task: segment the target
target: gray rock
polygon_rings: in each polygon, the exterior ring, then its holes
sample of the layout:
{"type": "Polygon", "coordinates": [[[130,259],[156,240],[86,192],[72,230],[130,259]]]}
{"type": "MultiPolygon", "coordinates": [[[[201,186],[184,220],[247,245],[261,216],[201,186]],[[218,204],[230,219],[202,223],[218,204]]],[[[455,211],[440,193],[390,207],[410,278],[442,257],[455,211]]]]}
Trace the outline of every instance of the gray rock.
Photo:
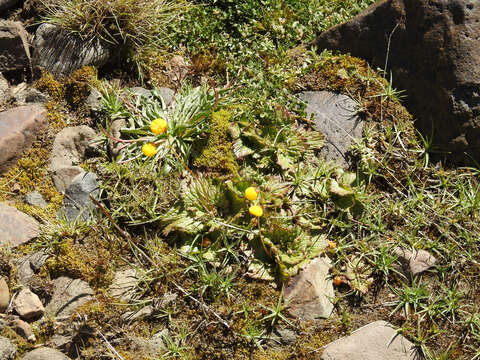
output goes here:
{"type": "MultiPolygon", "coordinates": [[[[125,119],[115,119],[111,124],[110,131],[113,137],[120,139],[121,137],[121,130],[126,128],[127,124],[125,119]]],[[[113,139],[108,139],[110,151],[114,157],[118,155],[123,144],[112,140],[113,139]]]]}
{"type": "Polygon", "coordinates": [[[269,336],[268,343],[269,345],[274,346],[283,345],[285,346],[290,345],[296,342],[297,338],[295,331],[288,329],[274,329],[273,333],[269,336]]]}
{"type": "Polygon", "coordinates": [[[285,300],[288,305],[288,312],[293,316],[299,319],[306,320],[311,320],[319,318],[329,318],[334,310],[333,302],[334,294],[333,283],[330,277],[329,272],[331,265],[329,258],[315,258],[294,278],[291,285],[289,285],[285,291],[285,300]]]}
{"type": "Polygon", "coordinates": [[[103,106],[102,96],[100,92],[96,89],[92,89],[89,95],[85,101],[85,105],[88,110],[93,113],[97,112],[101,110],[103,106]]]}
{"type": "Polygon", "coordinates": [[[22,360],[69,360],[71,359],[59,351],[51,348],[46,347],[42,347],[40,348],[39,348],[29,352],[22,357],[22,360]]]}
{"type": "Polygon", "coordinates": [[[50,162],[49,169],[52,173],[52,179],[58,191],[63,192],[67,189],[75,177],[84,172],[78,165],[84,161],[86,153],[92,149],[91,142],[96,134],[94,130],[87,126],[84,125],[75,127],[69,127],[62,130],[56,135],[50,157],[50,162]]]}
{"type": "Polygon", "coordinates": [[[392,70],[394,86],[407,91],[406,103],[409,110],[414,115],[416,127],[426,135],[433,135],[434,144],[455,160],[464,162],[469,156],[478,162],[480,157],[480,8],[477,1],[467,0],[380,0],[361,13],[357,17],[323,32],[314,43],[319,53],[325,49],[335,50],[365,59],[374,67],[384,68],[388,52],[388,73],[392,70]]]}
{"type": "Polygon", "coordinates": [[[151,98],[152,97],[152,93],[150,90],[140,87],[133,87],[129,89],[132,94],[139,97],[151,98]]]}
{"type": "Polygon", "coordinates": [[[174,98],[175,94],[175,91],[169,88],[163,87],[161,87],[157,89],[159,94],[162,98],[167,106],[173,103],[174,98]]]}
{"type": "Polygon", "coordinates": [[[362,121],[357,114],[357,103],[347,96],[326,91],[306,91],[296,95],[307,104],[306,110],[309,115],[314,114],[315,128],[325,136],[325,145],[320,152],[326,160],[330,160],[345,168],[349,166],[348,159],[348,151],[350,146],[357,140],[361,139],[364,125],[362,121]]]}
{"type": "Polygon", "coordinates": [[[86,221],[93,219],[94,212],[96,208],[95,204],[90,198],[90,196],[98,200],[100,193],[99,185],[97,181],[97,176],[90,172],[77,175],[72,181],[65,193],[64,200],[64,204],[61,210],[61,212],[69,222],[75,221],[79,217],[86,221]]]}
{"type": "Polygon", "coordinates": [[[48,258],[48,254],[40,251],[27,255],[15,262],[15,265],[17,269],[16,276],[18,283],[25,286],[29,286],[32,279],[36,272],[38,272],[42,266],[48,258]]]}
{"type": "Polygon", "coordinates": [[[21,1],[19,0],[0,0],[0,12],[11,9],[20,4],[21,4],[21,1]]]}
{"type": "Polygon", "coordinates": [[[0,174],[5,173],[11,167],[15,165],[18,159],[22,156],[24,151],[29,149],[36,138],[38,133],[43,130],[49,125],[46,117],[47,111],[43,106],[37,105],[30,105],[17,107],[0,113],[0,174]]]}
{"type": "Polygon", "coordinates": [[[36,319],[40,317],[44,314],[45,310],[43,305],[38,296],[25,287],[18,293],[13,302],[13,306],[16,312],[25,320],[36,319]]]}
{"type": "Polygon", "coordinates": [[[31,67],[31,61],[28,42],[28,34],[23,27],[22,23],[4,20],[0,20],[0,72],[3,72],[21,70],[31,67]]]}
{"type": "Polygon", "coordinates": [[[398,247],[399,248],[394,249],[394,254],[397,255],[402,263],[412,275],[416,275],[425,271],[433,267],[436,261],[435,257],[424,250],[411,250],[398,247]]]}
{"type": "Polygon", "coordinates": [[[8,102],[11,97],[11,94],[8,81],[4,78],[2,74],[0,72],[0,111],[4,105],[8,102]]]}
{"type": "Polygon", "coordinates": [[[59,28],[54,25],[44,23],[36,31],[34,42],[34,50],[33,61],[34,65],[47,70],[58,77],[62,77],[70,75],[73,71],[84,66],[102,66],[112,57],[113,53],[112,48],[98,41],[94,41],[90,42],[82,39],[78,36],[74,34],[59,28]]]}
{"type": "Polygon", "coordinates": [[[0,336],[0,359],[5,360],[14,360],[16,355],[17,349],[15,345],[10,342],[7,338],[0,336]]]}
{"type": "Polygon", "coordinates": [[[109,295],[112,297],[117,298],[121,301],[127,302],[133,299],[131,298],[135,293],[135,289],[137,285],[139,280],[135,269],[124,269],[126,270],[116,271],[114,279],[108,290],[109,295]]]}
{"type": "Polygon", "coordinates": [[[166,348],[165,337],[169,337],[169,332],[167,328],[155,334],[150,340],[138,337],[129,337],[130,345],[130,350],[142,356],[142,357],[157,358],[160,352],[166,348]]]}
{"type": "Polygon", "coordinates": [[[7,308],[9,304],[10,299],[10,295],[8,285],[4,278],[0,278],[0,313],[3,313],[7,308]]]}
{"type": "Polygon", "coordinates": [[[32,88],[27,88],[21,91],[20,91],[14,95],[15,101],[16,101],[18,105],[25,105],[31,103],[46,103],[50,100],[49,96],[43,93],[36,89],[32,88]]]}
{"type": "Polygon", "coordinates": [[[19,335],[23,337],[26,340],[33,343],[36,342],[36,338],[29,324],[22,320],[17,317],[14,317],[14,318],[10,320],[8,326],[13,330],[19,335]]]}
{"type": "Polygon", "coordinates": [[[32,206],[36,206],[42,208],[46,208],[48,204],[47,203],[43,198],[43,196],[36,190],[32,192],[26,195],[25,194],[24,201],[25,203],[32,206]]]}
{"type": "Polygon", "coordinates": [[[413,344],[400,334],[398,334],[390,324],[384,321],[376,321],[365,326],[357,330],[347,337],[342,338],[326,345],[320,358],[322,360],[387,360],[411,360],[418,359],[418,355],[413,344]]]}
{"type": "Polygon", "coordinates": [[[78,279],[72,279],[68,277],[59,277],[53,281],[54,286],[54,290],[52,298],[46,307],[46,312],[55,316],[56,317],[67,317],[74,313],[76,308],[84,304],[93,298],[94,292],[85,281],[78,279]]]}
{"type": "Polygon", "coordinates": [[[149,305],[143,307],[137,311],[129,311],[122,314],[122,318],[128,322],[132,322],[143,319],[148,318],[153,315],[154,311],[154,310],[153,306],[149,305]]]}
{"type": "Polygon", "coordinates": [[[14,248],[31,240],[37,237],[40,233],[39,223],[31,217],[19,211],[15,208],[8,206],[3,203],[0,203],[0,245],[9,245],[14,248]]]}

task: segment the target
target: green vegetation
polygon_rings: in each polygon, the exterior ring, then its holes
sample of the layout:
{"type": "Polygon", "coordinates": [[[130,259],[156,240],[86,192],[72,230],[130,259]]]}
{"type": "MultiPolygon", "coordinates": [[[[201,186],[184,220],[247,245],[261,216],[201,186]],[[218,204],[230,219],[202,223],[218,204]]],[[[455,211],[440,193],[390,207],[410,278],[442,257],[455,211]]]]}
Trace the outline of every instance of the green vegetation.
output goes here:
{"type": "Polygon", "coordinates": [[[140,96],[106,80],[98,80],[95,69],[82,69],[60,83],[45,73],[36,86],[52,96],[49,113],[51,131],[86,121],[80,105],[92,85],[103,93],[102,116],[87,121],[97,127],[105,154],[83,165],[94,168],[102,182],[101,218],[94,223],[77,222],[69,224],[53,219],[61,198],[46,179],[46,157],[51,141],[36,145],[17,166],[0,179],[2,200],[13,200],[20,206],[20,195],[10,191],[14,181],[22,183],[22,194],[38,186],[53,208],[46,214],[29,211],[44,220],[43,236],[23,251],[45,248],[51,256],[39,274],[47,280],[63,274],[87,280],[96,291],[96,299],[78,309],[79,329],[89,329],[88,340],[79,336],[78,346],[84,359],[98,359],[106,353],[104,343],[95,330],[115,340],[115,349],[125,360],[141,358],[124,335],[147,338],[167,328],[162,358],[205,359],[317,359],[322,346],[374,320],[389,320],[429,359],[475,359],[480,357],[480,299],[477,284],[479,265],[480,170],[473,168],[451,168],[432,162],[430,142],[416,133],[411,116],[400,102],[402,95],[382,73],[374,70],[361,59],[303,48],[319,32],[352,16],[374,1],[208,0],[203,3],[112,1],[108,10],[98,1],[51,2],[47,20],[91,39],[99,39],[137,50],[147,84],[172,86],[176,92],[172,104],[165,103],[158,88],[153,88],[151,97],[140,96]],[[345,94],[357,101],[359,114],[365,122],[364,137],[351,148],[356,166],[346,170],[317,157],[324,140],[304,111],[305,106],[292,94],[305,90],[328,90],[345,94]],[[305,323],[290,317],[282,289],[313,257],[326,256],[332,261],[331,277],[340,280],[335,289],[335,314],[331,319],[305,323]],[[398,247],[426,250],[438,258],[434,268],[415,277],[404,272],[394,249],[398,247]],[[129,305],[108,297],[106,290],[116,269],[134,267],[140,276],[129,305]],[[291,329],[298,337],[290,345],[278,346],[271,340],[277,330],[291,329]],[[117,314],[152,309],[150,317],[129,322],[117,314]],[[161,119],[167,122],[166,131],[152,132],[151,122],[161,119]],[[154,4],[175,10],[155,20],[154,4]],[[253,186],[259,195],[246,200],[245,189],[253,186]],[[250,206],[260,206],[262,215],[249,212],[250,206]],[[153,144],[153,153],[143,152],[144,144],[153,144]],[[112,129],[124,120],[124,125],[116,136],[112,129]],[[173,293],[175,300],[165,301],[173,293]]]}

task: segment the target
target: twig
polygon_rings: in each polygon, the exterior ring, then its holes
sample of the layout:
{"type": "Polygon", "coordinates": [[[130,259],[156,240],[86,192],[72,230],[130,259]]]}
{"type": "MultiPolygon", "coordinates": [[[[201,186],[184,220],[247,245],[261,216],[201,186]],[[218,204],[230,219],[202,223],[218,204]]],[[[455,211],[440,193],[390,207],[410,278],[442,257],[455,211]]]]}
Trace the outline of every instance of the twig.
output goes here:
{"type": "Polygon", "coordinates": [[[91,195],[89,196],[92,202],[101,210],[104,215],[108,217],[108,218],[116,229],[124,236],[129,240],[131,240],[131,238],[130,234],[122,229],[118,226],[109,212],[100,202],[91,195]]]}
{"type": "Polygon", "coordinates": [[[108,349],[114,353],[120,360],[125,360],[122,357],[115,349],[105,337],[98,329],[97,331],[98,333],[101,337],[105,343],[108,349]]]}

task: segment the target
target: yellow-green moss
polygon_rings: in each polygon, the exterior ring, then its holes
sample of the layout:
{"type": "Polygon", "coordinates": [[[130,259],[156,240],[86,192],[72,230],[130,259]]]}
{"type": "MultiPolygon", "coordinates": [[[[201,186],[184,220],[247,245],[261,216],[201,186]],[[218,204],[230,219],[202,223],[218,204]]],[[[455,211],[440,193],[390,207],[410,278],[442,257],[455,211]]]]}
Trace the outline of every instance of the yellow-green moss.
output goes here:
{"type": "Polygon", "coordinates": [[[90,92],[91,87],[96,85],[98,82],[98,76],[96,68],[86,66],[79,69],[75,71],[68,77],[64,83],[65,93],[65,99],[70,107],[77,109],[85,100],[88,96],[90,92]]]}
{"type": "Polygon", "coordinates": [[[235,159],[228,133],[229,120],[231,115],[229,111],[223,109],[216,112],[212,113],[211,120],[211,130],[208,138],[207,143],[200,156],[195,159],[194,164],[197,167],[210,172],[224,174],[229,174],[238,175],[238,165],[235,159]]]}
{"type": "Polygon", "coordinates": [[[42,76],[32,85],[37,89],[47,94],[53,99],[58,101],[63,99],[65,93],[65,89],[63,84],[55,79],[52,74],[42,69],[42,76]]]}

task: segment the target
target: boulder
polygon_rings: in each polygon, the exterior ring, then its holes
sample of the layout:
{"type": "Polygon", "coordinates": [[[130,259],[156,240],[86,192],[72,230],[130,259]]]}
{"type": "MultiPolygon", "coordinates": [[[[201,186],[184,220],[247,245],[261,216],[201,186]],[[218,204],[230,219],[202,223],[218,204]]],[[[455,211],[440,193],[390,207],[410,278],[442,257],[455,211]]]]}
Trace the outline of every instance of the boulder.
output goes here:
{"type": "Polygon", "coordinates": [[[465,151],[476,161],[480,161],[480,7],[476,2],[469,0],[381,0],[365,10],[352,20],[334,27],[321,34],[313,43],[319,52],[325,49],[335,50],[365,59],[372,65],[383,69],[387,61],[387,50],[390,39],[388,57],[387,72],[393,74],[393,86],[407,91],[406,104],[409,110],[417,119],[416,125],[423,134],[432,137],[437,149],[450,152],[450,158],[456,161],[465,161],[465,151]]]}
{"type": "Polygon", "coordinates": [[[8,245],[14,248],[31,240],[37,237],[40,233],[39,223],[34,219],[26,214],[21,212],[15,208],[4,204],[5,203],[0,203],[0,246],[8,245]]]}
{"type": "Polygon", "coordinates": [[[325,137],[325,144],[321,151],[321,156],[328,160],[330,160],[345,168],[349,168],[349,147],[357,140],[361,140],[364,124],[357,112],[357,103],[347,96],[326,91],[305,91],[296,95],[307,105],[306,111],[309,116],[313,115],[316,130],[320,131],[325,137]]]}
{"type": "Polygon", "coordinates": [[[45,107],[38,105],[29,105],[27,106],[22,106],[5,111],[0,113],[0,174],[5,173],[10,167],[14,166],[16,162],[22,155],[24,151],[30,148],[38,133],[46,128],[48,124],[46,115],[47,113],[45,107]]]}
{"type": "Polygon", "coordinates": [[[16,356],[17,349],[15,345],[10,342],[7,338],[0,336],[0,359],[5,360],[14,360],[16,356]]]}
{"type": "Polygon", "coordinates": [[[409,273],[415,275],[419,274],[429,269],[434,266],[436,262],[436,258],[425,250],[412,250],[399,247],[394,249],[394,254],[399,257],[399,259],[408,274],[409,273]]]}
{"type": "Polygon", "coordinates": [[[28,40],[28,34],[23,27],[22,23],[4,20],[0,20],[0,72],[7,72],[21,70],[31,67],[31,61],[28,40]]]}
{"type": "Polygon", "coordinates": [[[43,264],[45,263],[48,258],[48,254],[42,251],[37,251],[14,261],[17,270],[16,273],[16,278],[18,283],[25,286],[30,286],[31,283],[36,272],[38,272],[43,264]]]}
{"type": "Polygon", "coordinates": [[[329,258],[316,258],[309,263],[293,280],[285,291],[285,301],[288,305],[288,311],[290,315],[302,320],[312,320],[320,318],[329,318],[334,310],[333,302],[334,294],[333,283],[329,274],[331,264],[329,258]]]}
{"type": "Polygon", "coordinates": [[[112,57],[113,51],[111,47],[99,41],[91,41],[85,40],[74,34],[51,24],[43,23],[37,30],[35,35],[34,44],[33,65],[46,70],[58,77],[64,77],[69,75],[74,71],[84,66],[102,66],[112,57]]]}
{"type": "Polygon", "coordinates": [[[325,346],[319,360],[386,360],[410,360],[419,359],[415,346],[402,335],[397,333],[393,326],[384,321],[376,321],[365,326],[355,331],[349,336],[337,340],[325,346]]]}

